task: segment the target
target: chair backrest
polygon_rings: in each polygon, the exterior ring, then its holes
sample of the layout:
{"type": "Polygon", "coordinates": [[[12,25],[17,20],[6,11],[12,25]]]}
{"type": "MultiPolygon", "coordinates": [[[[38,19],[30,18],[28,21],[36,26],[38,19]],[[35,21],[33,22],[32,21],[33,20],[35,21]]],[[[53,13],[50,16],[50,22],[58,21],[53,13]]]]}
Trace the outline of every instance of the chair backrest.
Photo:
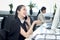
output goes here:
{"type": "Polygon", "coordinates": [[[6,21],[10,21],[14,19],[12,18],[15,16],[7,16],[6,18],[5,16],[1,23],[1,29],[4,28],[4,23],[5,25],[6,21]]]}

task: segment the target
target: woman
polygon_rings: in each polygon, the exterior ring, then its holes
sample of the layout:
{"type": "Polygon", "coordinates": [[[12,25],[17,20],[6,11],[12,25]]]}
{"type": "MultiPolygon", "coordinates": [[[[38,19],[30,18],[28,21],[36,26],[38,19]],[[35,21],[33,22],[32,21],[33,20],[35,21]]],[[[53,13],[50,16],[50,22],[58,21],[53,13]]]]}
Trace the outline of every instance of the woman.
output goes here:
{"type": "Polygon", "coordinates": [[[23,5],[19,5],[16,10],[16,12],[15,16],[13,20],[7,21],[6,22],[3,29],[2,30],[0,34],[2,35],[0,35],[2,40],[25,40],[23,39],[27,38],[32,34],[34,25],[36,24],[40,24],[40,21],[38,20],[34,21],[31,26],[30,19],[27,15],[27,12],[25,11],[27,11],[25,6],[23,5]],[[3,36],[3,34],[4,34],[4,35],[3,36]]]}

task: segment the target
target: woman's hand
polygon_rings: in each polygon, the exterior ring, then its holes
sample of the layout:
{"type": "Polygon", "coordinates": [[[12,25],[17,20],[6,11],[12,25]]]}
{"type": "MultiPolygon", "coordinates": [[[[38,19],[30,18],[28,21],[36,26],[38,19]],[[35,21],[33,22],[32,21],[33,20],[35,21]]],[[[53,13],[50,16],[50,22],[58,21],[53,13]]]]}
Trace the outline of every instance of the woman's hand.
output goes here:
{"type": "Polygon", "coordinates": [[[27,16],[26,22],[29,23],[30,23],[30,17],[27,16]]]}
{"type": "Polygon", "coordinates": [[[32,23],[36,24],[40,24],[42,22],[39,20],[37,20],[32,23]]]}
{"type": "Polygon", "coordinates": [[[31,25],[30,21],[31,23],[30,18],[30,17],[27,16],[27,18],[26,22],[27,22],[30,27],[31,25]]]}

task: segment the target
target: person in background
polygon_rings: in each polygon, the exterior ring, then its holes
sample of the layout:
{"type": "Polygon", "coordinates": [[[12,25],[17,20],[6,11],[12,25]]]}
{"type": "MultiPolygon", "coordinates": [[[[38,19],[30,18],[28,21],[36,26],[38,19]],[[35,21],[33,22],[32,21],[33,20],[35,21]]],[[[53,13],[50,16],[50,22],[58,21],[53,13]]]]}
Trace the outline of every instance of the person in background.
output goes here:
{"type": "Polygon", "coordinates": [[[27,14],[27,11],[25,6],[24,5],[20,5],[16,7],[18,8],[16,10],[14,19],[9,21],[10,20],[5,21],[5,23],[3,27],[0,31],[0,40],[24,40],[30,36],[33,32],[34,25],[36,24],[40,24],[40,20],[33,21],[32,25],[30,22],[31,22],[30,18],[27,14]]]}
{"type": "Polygon", "coordinates": [[[40,14],[38,16],[38,20],[40,20],[43,24],[45,22],[45,18],[44,14],[46,13],[46,7],[42,7],[41,10],[40,14]]]}

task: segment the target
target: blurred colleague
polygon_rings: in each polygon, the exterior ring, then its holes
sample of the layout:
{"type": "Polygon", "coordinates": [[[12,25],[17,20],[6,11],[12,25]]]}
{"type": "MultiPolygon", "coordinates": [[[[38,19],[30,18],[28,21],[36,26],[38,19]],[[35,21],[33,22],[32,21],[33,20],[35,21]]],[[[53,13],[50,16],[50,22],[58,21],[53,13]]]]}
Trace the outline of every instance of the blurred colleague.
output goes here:
{"type": "Polygon", "coordinates": [[[40,21],[39,20],[33,21],[32,25],[30,22],[31,22],[30,17],[27,16],[27,11],[25,6],[23,5],[19,5],[16,10],[16,13],[14,19],[9,21],[10,20],[6,21],[6,22],[3,27],[0,31],[0,40],[24,40],[24,39],[29,37],[33,32],[33,28],[35,24],[40,24],[40,21]]]}
{"type": "Polygon", "coordinates": [[[46,13],[46,7],[42,7],[41,10],[40,14],[38,16],[38,20],[40,20],[43,24],[45,22],[45,18],[44,14],[46,13]]]}

